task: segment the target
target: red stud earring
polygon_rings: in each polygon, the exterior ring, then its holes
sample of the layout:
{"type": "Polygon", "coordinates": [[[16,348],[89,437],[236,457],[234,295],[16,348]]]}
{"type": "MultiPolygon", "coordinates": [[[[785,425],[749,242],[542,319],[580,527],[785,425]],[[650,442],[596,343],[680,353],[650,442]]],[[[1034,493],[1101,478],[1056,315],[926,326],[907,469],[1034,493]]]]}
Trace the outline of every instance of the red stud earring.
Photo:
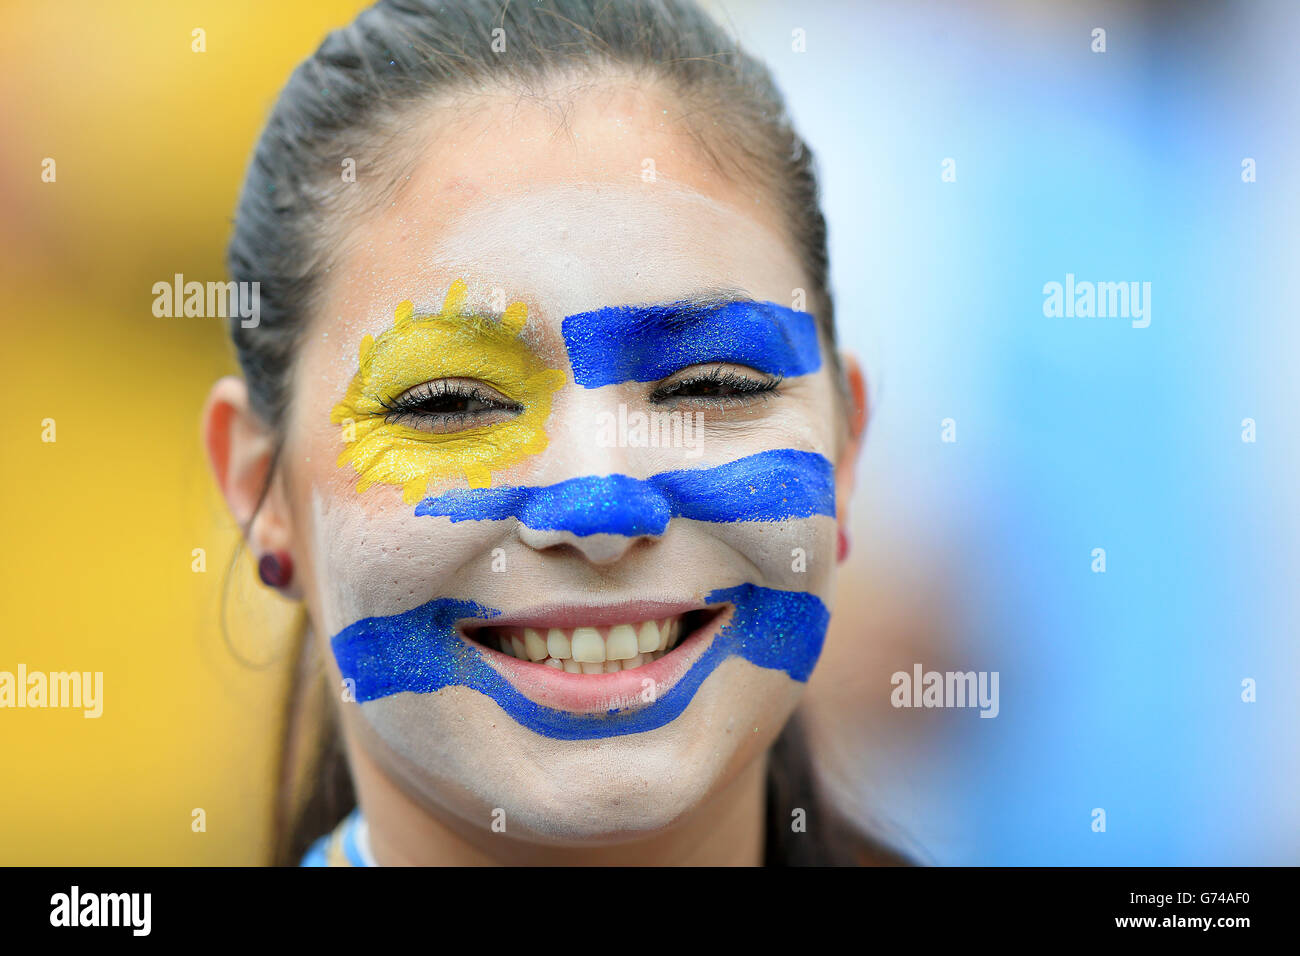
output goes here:
{"type": "Polygon", "coordinates": [[[846,559],[849,552],[850,545],[848,536],[845,530],[841,528],[838,532],[837,553],[837,563],[843,563],[846,559]]]}
{"type": "Polygon", "coordinates": [[[269,587],[280,589],[286,587],[292,579],[293,567],[292,560],[286,551],[278,551],[265,553],[258,561],[258,571],[261,581],[269,587]]]}

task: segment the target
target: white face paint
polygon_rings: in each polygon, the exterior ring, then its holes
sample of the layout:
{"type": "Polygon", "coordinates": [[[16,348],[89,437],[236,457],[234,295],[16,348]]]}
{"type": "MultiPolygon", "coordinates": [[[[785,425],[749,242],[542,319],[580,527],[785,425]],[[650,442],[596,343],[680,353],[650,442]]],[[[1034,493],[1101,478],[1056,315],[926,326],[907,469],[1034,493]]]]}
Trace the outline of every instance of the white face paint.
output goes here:
{"type": "MultiPolygon", "coordinates": [[[[462,520],[418,515],[396,485],[379,483],[358,494],[356,470],[335,465],[344,445],[330,415],[356,373],[360,341],[389,329],[398,303],[410,299],[419,315],[436,313],[453,282],[466,282],[470,307],[497,315],[505,303],[524,302],[528,317],[521,339],[545,366],[565,373],[545,421],[546,447],[490,474],[492,487],[551,485],[578,477],[617,474],[643,479],[669,470],[709,468],[778,448],[814,452],[834,461],[841,423],[824,351],[820,371],[783,380],[775,390],[723,406],[682,396],[672,410],[703,413],[699,448],[613,446],[597,437],[610,415],[652,408],[655,381],[584,388],[576,384],[561,328],[564,317],[612,306],[671,302],[718,291],[789,306],[795,289],[810,289],[793,248],[774,228],[769,205],[716,178],[659,119],[657,104],[636,92],[617,101],[618,125],[611,125],[610,103],[576,106],[569,119],[574,141],[553,138],[553,118],[511,102],[475,111],[473,119],[439,133],[444,145],[415,170],[391,207],[360,225],[345,241],[298,364],[286,460],[309,611],[324,641],[363,619],[399,614],[441,598],[456,598],[499,610],[513,622],[638,623],[662,608],[701,608],[708,593],[742,584],[814,594],[829,604],[834,564],[835,519],[824,514],[792,520],[723,522],[674,518],[660,535],[635,538],[523,527],[518,520],[462,520]],[[656,156],[677,181],[641,182],[643,156],[656,156]]],[[[343,708],[353,738],[412,798],[443,819],[486,830],[501,807],[515,836],[563,842],[613,839],[667,827],[714,794],[772,743],[804,687],[785,672],[734,656],[717,663],[679,712],[652,729],[579,739],[548,737],[476,688],[452,685],[427,693],[395,693],[343,708]]],[[[532,665],[479,650],[523,697],[579,713],[623,703],[640,682],[602,678],[617,698],[571,691],[576,677],[556,688],[532,665]]],[[[725,614],[654,664],[665,685],[684,677],[725,622],[725,614]]],[[[431,482],[428,495],[466,486],[463,478],[431,482]]]]}

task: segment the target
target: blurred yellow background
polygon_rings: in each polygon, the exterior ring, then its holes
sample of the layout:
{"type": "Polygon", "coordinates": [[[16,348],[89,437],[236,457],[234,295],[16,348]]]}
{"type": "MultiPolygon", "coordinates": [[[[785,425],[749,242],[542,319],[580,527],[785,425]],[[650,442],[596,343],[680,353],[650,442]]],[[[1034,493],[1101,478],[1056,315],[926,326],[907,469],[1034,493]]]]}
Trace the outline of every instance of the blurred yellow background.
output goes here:
{"type": "Polygon", "coordinates": [[[3,395],[9,422],[0,437],[6,479],[0,514],[6,533],[0,556],[0,670],[104,672],[103,715],[91,720],[75,709],[7,710],[0,716],[0,864],[262,863],[284,676],[285,605],[255,586],[247,557],[231,574],[229,643],[222,636],[218,611],[237,536],[207,473],[198,427],[203,400],[214,378],[235,368],[220,319],[154,317],[152,285],[180,273],[196,281],[224,280],[224,248],[246,160],[280,85],[330,28],[346,23],[364,4],[353,0],[219,3],[23,2],[0,11],[0,294],[6,304],[3,395]],[[194,809],[206,811],[206,833],[191,830],[194,809]],[[206,52],[192,52],[194,28],[204,29],[206,52]],[[55,182],[42,182],[44,159],[55,159],[55,182]],[[42,442],[43,420],[55,420],[55,442],[42,442]],[[195,572],[195,549],[203,549],[206,571],[195,572]]]}

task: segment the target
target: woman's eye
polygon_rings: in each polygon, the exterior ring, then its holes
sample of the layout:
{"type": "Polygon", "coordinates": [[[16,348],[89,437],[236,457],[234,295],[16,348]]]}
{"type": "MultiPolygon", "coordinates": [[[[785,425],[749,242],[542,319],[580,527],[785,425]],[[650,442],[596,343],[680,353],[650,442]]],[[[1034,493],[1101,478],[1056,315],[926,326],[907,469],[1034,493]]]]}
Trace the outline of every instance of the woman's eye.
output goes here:
{"type": "Polygon", "coordinates": [[[453,380],[446,379],[420,384],[392,400],[380,402],[387,411],[385,421],[391,424],[399,424],[433,433],[445,433],[490,426],[510,419],[523,410],[522,406],[481,382],[473,380],[453,380]]]}
{"type": "Polygon", "coordinates": [[[714,366],[707,368],[686,369],[657,386],[650,397],[653,402],[662,403],[688,401],[698,404],[721,406],[745,403],[775,392],[781,377],[768,375],[740,366],[714,366]]]}

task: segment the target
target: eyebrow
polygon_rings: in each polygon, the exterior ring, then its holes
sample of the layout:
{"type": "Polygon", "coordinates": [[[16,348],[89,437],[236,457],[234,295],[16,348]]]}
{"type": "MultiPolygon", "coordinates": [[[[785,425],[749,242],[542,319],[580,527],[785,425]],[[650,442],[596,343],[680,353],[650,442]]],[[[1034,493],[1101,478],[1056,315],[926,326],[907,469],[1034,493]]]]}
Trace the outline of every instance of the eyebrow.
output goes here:
{"type": "Polygon", "coordinates": [[[690,365],[712,362],[743,364],[769,374],[792,377],[816,372],[822,363],[814,316],[771,302],[761,302],[733,290],[708,290],[668,303],[612,306],[568,316],[562,322],[562,333],[578,385],[589,388],[619,383],[656,381],[690,365]]]}

